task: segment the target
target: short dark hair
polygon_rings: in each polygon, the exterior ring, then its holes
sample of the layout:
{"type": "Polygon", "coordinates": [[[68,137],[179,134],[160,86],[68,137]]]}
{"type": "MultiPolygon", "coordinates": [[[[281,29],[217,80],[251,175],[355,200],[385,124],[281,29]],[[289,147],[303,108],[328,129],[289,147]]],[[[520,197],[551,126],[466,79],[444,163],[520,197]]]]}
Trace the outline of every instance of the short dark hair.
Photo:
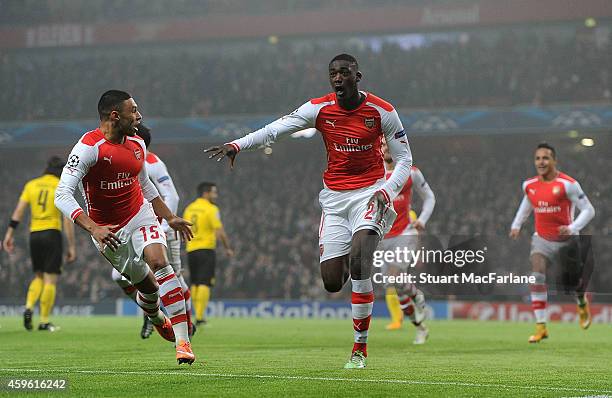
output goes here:
{"type": "Polygon", "coordinates": [[[356,59],[356,58],[349,54],[344,53],[336,55],[332,60],[331,60],[329,64],[333,63],[335,61],[340,60],[349,62],[350,64],[354,64],[357,69],[358,69],[358,63],[356,59]]]}
{"type": "Polygon", "coordinates": [[[536,151],[539,149],[548,149],[551,151],[553,159],[556,159],[556,152],[554,148],[549,144],[545,142],[542,142],[537,146],[536,151]]]}
{"type": "Polygon", "coordinates": [[[202,194],[207,193],[211,191],[212,187],[216,187],[216,184],[211,182],[202,182],[197,186],[197,190],[198,196],[202,196],[202,194]]]}
{"type": "Polygon", "coordinates": [[[141,122],[138,126],[138,131],[137,135],[143,139],[147,148],[148,148],[151,142],[151,137],[150,130],[147,126],[142,123],[141,122]]]}
{"type": "Polygon", "coordinates": [[[48,159],[46,167],[44,171],[44,174],[51,174],[60,177],[63,169],[65,165],[65,161],[61,158],[58,156],[52,156],[52,157],[48,159]]]}
{"type": "Polygon", "coordinates": [[[122,103],[126,100],[133,97],[130,94],[124,91],[116,90],[108,90],[101,96],[98,105],[98,111],[100,120],[106,120],[109,116],[112,111],[119,111],[122,103]]]}

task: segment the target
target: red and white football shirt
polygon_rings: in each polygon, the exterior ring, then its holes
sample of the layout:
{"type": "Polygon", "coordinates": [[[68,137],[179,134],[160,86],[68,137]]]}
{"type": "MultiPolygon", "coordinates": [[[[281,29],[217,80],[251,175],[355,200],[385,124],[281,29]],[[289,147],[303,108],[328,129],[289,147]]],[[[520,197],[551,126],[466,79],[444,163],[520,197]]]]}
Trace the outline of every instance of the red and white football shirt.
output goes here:
{"type": "MultiPolygon", "coordinates": [[[[410,222],[410,215],[412,195],[413,190],[417,192],[423,201],[422,209],[418,219],[421,223],[425,225],[429,219],[433,211],[435,204],[435,197],[424,177],[422,173],[416,166],[411,166],[411,175],[399,194],[393,201],[393,208],[398,215],[390,231],[385,235],[385,239],[394,237],[400,235],[413,235],[418,233],[414,228],[409,228],[410,222]]],[[[387,180],[391,175],[391,171],[387,171],[386,176],[387,180]]]]}
{"type": "Polygon", "coordinates": [[[160,195],[148,177],[144,164],[147,153],[144,142],[140,138],[128,136],[122,144],[116,144],[106,140],[101,130],[97,129],[85,134],[73,148],[61,176],[56,195],[55,204],[63,213],[74,221],[83,211],[73,196],[77,185],[82,191],[89,217],[98,225],[118,225],[117,230],[128,223],[138,212],[145,199],[151,200],[160,195]]]}
{"type": "Polygon", "coordinates": [[[397,165],[392,177],[383,185],[382,190],[392,199],[398,194],[409,176],[412,159],[407,138],[397,112],[389,103],[370,93],[363,92],[365,99],[358,108],[348,111],[338,105],[335,92],[309,101],[293,112],[248,135],[229,143],[239,150],[249,149],[271,144],[280,136],[293,133],[308,128],[316,128],[321,134],[327,150],[328,167],[323,176],[325,184],[329,189],[337,191],[353,190],[370,186],[386,175],[381,148],[382,137],[385,136],[391,154],[397,165]]]}
{"type": "Polygon", "coordinates": [[[534,213],[536,234],[545,239],[552,241],[562,241],[568,238],[559,235],[559,227],[568,226],[573,234],[578,234],[586,225],[594,215],[593,207],[576,180],[563,173],[559,173],[553,181],[545,181],[538,177],[534,177],[525,181],[522,186],[524,197],[512,225],[512,229],[519,229],[533,208],[534,213]],[[574,221],[574,210],[577,205],[581,211],[579,217],[574,221]]]}

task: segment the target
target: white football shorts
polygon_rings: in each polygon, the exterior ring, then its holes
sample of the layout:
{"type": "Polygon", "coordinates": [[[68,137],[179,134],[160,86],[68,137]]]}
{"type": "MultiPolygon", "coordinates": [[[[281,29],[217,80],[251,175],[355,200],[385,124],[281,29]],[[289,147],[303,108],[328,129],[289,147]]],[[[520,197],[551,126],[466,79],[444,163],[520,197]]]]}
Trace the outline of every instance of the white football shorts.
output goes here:
{"type": "Polygon", "coordinates": [[[92,240],[98,249],[106,259],[110,262],[112,266],[133,284],[141,282],[147,275],[150,269],[144,260],[143,251],[145,247],[151,244],[158,243],[162,244],[167,248],[166,237],[156,217],[151,204],[148,202],[142,205],[138,213],[123,227],[115,233],[121,242],[118,249],[113,252],[108,246],[100,247],[92,236],[92,240]]]}
{"type": "Polygon", "coordinates": [[[573,239],[569,239],[565,241],[550,241],[543,238],[535,234],[532,236],[530,256],[537,253],[541,254],[548,259],[551,264],[560,264],[560,251],[565,247],[571,245],[573,239]]]}
{"type": "Polygon", "coordinates": [[[380,179],[373,185],[355,190],[335,191],[325,187],[319,194],[319,201],[322,211],[319,233],[320,262],[333,258],[344,256],[350,252],[351,242],[353,234],[360,230],[367,229],[376,230],[381,237],[390,230],[397,215],[391,205],[386,210],[380,223],[375,223],[375,209],[368,206],[368,202],[371,197],[384,183],[386,179],[380,179]]]}

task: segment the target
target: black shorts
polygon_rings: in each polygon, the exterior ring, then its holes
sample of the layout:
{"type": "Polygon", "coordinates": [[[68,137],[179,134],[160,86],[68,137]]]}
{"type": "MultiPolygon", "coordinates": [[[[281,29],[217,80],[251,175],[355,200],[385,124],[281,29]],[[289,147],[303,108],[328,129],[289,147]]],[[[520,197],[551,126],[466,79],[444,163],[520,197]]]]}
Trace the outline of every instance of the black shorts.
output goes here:
{"type": "Polygon", "coordinates": [[[190,279],[192,284],[201,284],[214,287],[215,279],[216,255],[215,250],[207,249],[202,249],[188,252],[188,262],[190,273],[190,279]]]}
{"type": "Polygon", "coordinates": [[[43,272],[53,274],[61,274],[62,266],[63,242],[61,232],[54,229],[34,232],[30,233],[30,252],[34,272],[43,272]]]}

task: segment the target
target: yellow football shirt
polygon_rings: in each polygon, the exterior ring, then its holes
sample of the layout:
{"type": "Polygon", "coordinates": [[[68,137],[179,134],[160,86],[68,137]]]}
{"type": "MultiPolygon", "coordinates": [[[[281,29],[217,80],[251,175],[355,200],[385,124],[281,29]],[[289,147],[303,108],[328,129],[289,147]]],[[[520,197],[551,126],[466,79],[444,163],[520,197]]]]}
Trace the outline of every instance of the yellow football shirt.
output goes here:
{"type": "Polygon", "coordinates": [[[30,205],[31,217],[30,232],[34,232],[53,229],[61,231],[62,227],[62,217],[61,213],[54,205],[55,190],[59,182],[59,178],[51,174],[46,174],[42,176],[31,180],[26,184],[20,197],[20,201],[26,202],[30,205]]]}
{"type": "Polygon", "coordinates": [[[183,218],[189,221],[193,224],[192,229],[194,236],[192,240],[186,243],[186,248],[187,252],[205,249],[216,249],[216,232],[222,225],[218,207],[205,198],[198,198],[187,206],[183,214],[183,218]]]}

